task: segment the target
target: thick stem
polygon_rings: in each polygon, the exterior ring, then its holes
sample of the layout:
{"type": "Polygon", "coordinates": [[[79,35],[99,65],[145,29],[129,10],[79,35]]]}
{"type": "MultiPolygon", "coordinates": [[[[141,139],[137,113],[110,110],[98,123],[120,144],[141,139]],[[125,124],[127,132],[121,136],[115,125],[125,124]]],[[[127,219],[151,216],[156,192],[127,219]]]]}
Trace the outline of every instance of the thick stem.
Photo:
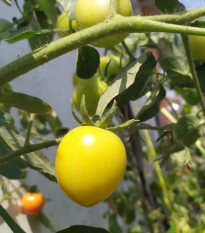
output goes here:
{"type": "Polygon", "coordinates": [[[204,100],[200,86],[197,75],[195,68],[194,62],[192,56],[192,55],[189,44],[189,37],[185,35],[181,35],[182,37],[182,38],[186,52],[190,68],[192,75],[193,81],[195,85],[195,87],[197,91],[199,98],[203,113],[204,113],[204,117],[205,115],[205,104],[204,100]]]}
{"type": "MultiPolygon", "coordinates": [[[[76,49],[105,36],[110,35],[124,33],[147,32],[160,32],[179,33],[189,35],[200,35],[205,36],[205,29],[198,28],[165,23],[149,20],[143,17],[139,16],[126,17],[115,15],[114,17],[99,24],[94,26],[72,34],[42,47],[24,56],[5,66],[0,69],[0,86],[5,84],[19,76],[26,73],[31,70],[41,65],[46,63],[51,60],[66,53],[76,49]]],[[[205,8],[204,10],[204,16],[205,14],[205,8]]]]}

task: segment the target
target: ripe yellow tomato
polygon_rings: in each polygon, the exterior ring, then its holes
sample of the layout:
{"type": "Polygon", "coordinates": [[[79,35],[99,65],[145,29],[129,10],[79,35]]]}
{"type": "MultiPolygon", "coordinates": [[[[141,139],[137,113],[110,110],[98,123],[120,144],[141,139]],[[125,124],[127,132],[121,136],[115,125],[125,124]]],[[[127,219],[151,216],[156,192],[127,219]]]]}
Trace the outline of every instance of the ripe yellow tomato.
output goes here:
{"type": "Polygon", "coordinates": [[[99,69],[101,74],[106,77],[110,77],[114,74],[117,74],[120,70],[121,69],[120,62],[120,58],[114,55],[109,55],[111,56],[104,56],[100,58],[100,64],[99,69]]]}
{"type": "MultiPolygon", "coordinates": [[[[70,26],[69,28],[69,18],[67,13],[65,12],[64,12],[60,14],[57,20],[57,29],[62,29],[69,30],[70,26]]],[[[59,37],[64,37],[70,34],[70,32],[60,32],[58,33],[59,37]]],[[[77,28],[76,20],[73,20],[72,23],[72,28],[76,30],[77,28]]]]}
{"type": "Polygon", "coordinates": [[[66,195],[75,202],[84,207],[90,207],[104,200],[114,192],[122,180],[126,166],[126,152],[123,144],[119,137],[110,131],[92,126],[80,126],[67,133],[61,142],[57,150],[55,162],[55,166],[57,179],[59,185],[66,195]]]}
{"type": "Polygon", "coordinates": [[[108,85],[107,84],[98,74],[95,74],[94,76],[88,79],[77,78],[77,82],[73,93],[73,102],[75,107],[79,112],[82,98],[83,94],[85,97],[85,103],[89,114],[91,115],[95,114],[98,102],[101,96],[105,91],[106,90],[108,85]]]}
{"type": "MultiPolygon", "coordinates": [[[[75,13],[76,17],[77,25],[80,30],[83,29],[90,27],[99,23],[103,21],[107,18],[109,14],[110,0],[78,0],[77,3],[75,13]]],[[[110,48],[124,40],[127,35],[128,34],[125,33],[121,34],[109,36],[108,36],[99,40],[98,40],[92,44],[98,47],[110,48]]],[[[124,16],[131,16],[132,14],[132,7],[130,1],[131,0],[118,0],[116,1],[117,5],[117,13],[124,16]]]]}
{"type": "Polygon", "coordinates": [[[29,192],[25,194],[22,199],[22,207],[24,212],[29,215],[38,215],[41,211],[44,205],[45,201],[43,194],[38,192],[39,193],[31,193],[29,192]]]}
{"type": "Polygon", "coordinates": [[[189,36],[190,47],[192,54],[194,60],[197,61],[201,62],[205,62],[205,36],[189,36]]]}

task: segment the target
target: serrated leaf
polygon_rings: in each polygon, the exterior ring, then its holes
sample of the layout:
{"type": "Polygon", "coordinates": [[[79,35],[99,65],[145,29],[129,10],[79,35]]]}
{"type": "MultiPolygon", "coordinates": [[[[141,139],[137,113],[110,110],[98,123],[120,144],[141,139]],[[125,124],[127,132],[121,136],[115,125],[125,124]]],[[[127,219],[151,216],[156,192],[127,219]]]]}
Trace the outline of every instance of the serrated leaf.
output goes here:
{"type": "Polygon", "coordinates": [[[141,121],[145,121],[151,118],[156,115],[159,111],[160,107],[160,103],[162,99],[164,99],[166,93],[165,90],[161,84],[157,85],[156,84],[155,88],[151,93],[151,94],[148,98],[145,103],[142,107],[138,113],[136,117],[136,119],[138,119],[141,121]]]}
{"type": "Polygon", "coordinates": [[[155,0],[155,4],[159,10],[163,11],[162,12],[167,14],[168,13],[173,13],[185,11],[186,9],[182,3],[181,3],[177,0],[155,0]]]}
{"type": "Polygon", "coordinates": [[[74,225],[69,227],[68,227],[58,231],[55,233],[110,233],[107,230],[102,228],[89,226],[78,225],[74,225]]]}
{"type": "Polygon", "coordinates": [[[184,87],[192,87],[194,86],[193,82],[191,78],[192,77],[190,71],[187,59],[184,57],[176,56],[172,54],[170,55],[165,56],[159,60],[160,65],[165,72],[166,70],[166,72],[171,83],[173,85],[184,87]]]}
{"type": "Polygon", "coordinates": [[[47,112],[51,110],[51,106],[49,104],[37,97],[35,97],[25,94],[14,92],[10,92],[12,93],[0,93],[0,103],[3,103],[23,110],[27,112],[38,114],[42,114],[47,112]]]}
{"type": "Polygon", "coordinates": [[[133,100],[138,98],[145,94],[147,87],[148,78],[156,64],[156,62],[152,54],[150,53],[146,53],[148,54],[143,54],[139,59],[133,62],[128,66],[120,73],[117,76],[112,82],[104,93],[99,100],[97,109],[96,114],[101,116],[103,113],[107,105],[115,98],[116,98],[118,105],[122,105],[126,103],[130,100],[133,100]]]}
{"type": "Polygon", "coordinates": [[[174,132],[176,136],[177,139],[182,141],[183,142],[185,146],[189,146],[193,144],[200,136],[199,127],[200,123],[197,117],[196,117],[192,115],[184,115],[186,116],[182,116],[178,121],[176,125],[175,132],[174,132]]]}
{"type": "Polygon", "coordinates": [[[84,46],[80,48],[79,47],[78,53],[77,64],[77,68],[76,72],[78,77],[82,78],[87,79],[93,76],[96,72],[99,66],[100,60],[100,56],[98,52],[95,48],[88,46],[84,46]]]}
{"type": "MultiPolygon", "coordinates": [[[[136,100],[143,96],[144,95],[149,91],[149,84],[153,83],[152,82],[151,76],[154,68],[155,68],[156,64],[156,61],[152,53],[148,52],[149,53],[143,54],[139,59],[139,63],[140,61],[141,65],[138,70],[135,70],[135,76],[134,83],[128,88],[123,92],[116,97],[117,102],[119,106],[123,106],[123,105],[128,103],[131,100],[136,100]]],[[[129,76],[126,77],[129,78],[129,76]]]]}

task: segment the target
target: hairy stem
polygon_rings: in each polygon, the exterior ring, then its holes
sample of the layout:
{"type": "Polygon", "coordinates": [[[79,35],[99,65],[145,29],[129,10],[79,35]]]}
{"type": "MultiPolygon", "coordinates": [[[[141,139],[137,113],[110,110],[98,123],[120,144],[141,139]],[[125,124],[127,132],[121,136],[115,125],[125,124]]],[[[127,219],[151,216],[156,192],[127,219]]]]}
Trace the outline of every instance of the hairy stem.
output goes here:
{"type": "MultiPolygon", "coordinates": [[[[94,26],[72,34],[42,47],[20,58],[5,66],[0,69],[0,86],[5,84],[21,75],[26,73],[31,70],[41,65],[46,63],[51,60],[66,53],[76,49],[105,36],[116,34],[125,33],[159,32],[178,33],[189,35],[200,35],[205,36],[205,29],[198,28],[194,27],[184,26],[173,24],[169,24],[146,19],[146,18],[139,16],[124,17],[119,15],[115,15],[115,16],[106,20],[106,21],[94,26]]],[[[205,14],[205,8],[204,10],[204,16],[205,14]]]]}
{"type": "Polygon", "coordinates": [[[35,144],[30,144],[17,150],[10,152],[0,157],[0,165],[1,165],[9,161],[22,155],[42,149],[57,145],[59,144],[62,139],[63,138],[59,138],[59,139],[50,140],[46,142],[35,144]]]}

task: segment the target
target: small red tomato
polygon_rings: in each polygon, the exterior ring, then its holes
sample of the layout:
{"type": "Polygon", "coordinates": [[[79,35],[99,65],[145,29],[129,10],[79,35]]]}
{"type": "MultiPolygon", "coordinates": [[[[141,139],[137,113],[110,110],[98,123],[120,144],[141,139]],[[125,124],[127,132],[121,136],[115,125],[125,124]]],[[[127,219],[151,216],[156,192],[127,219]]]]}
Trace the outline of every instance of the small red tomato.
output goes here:
{"type": "Polygon", "coordinates": [[[22,206],[25,213],[29,215],[38,215],[41,211],[44,205],[45,201],[43,194],[38,192],[39,193],[31,193],[29,192],[25,194],[22,199],[22,206]]]}

